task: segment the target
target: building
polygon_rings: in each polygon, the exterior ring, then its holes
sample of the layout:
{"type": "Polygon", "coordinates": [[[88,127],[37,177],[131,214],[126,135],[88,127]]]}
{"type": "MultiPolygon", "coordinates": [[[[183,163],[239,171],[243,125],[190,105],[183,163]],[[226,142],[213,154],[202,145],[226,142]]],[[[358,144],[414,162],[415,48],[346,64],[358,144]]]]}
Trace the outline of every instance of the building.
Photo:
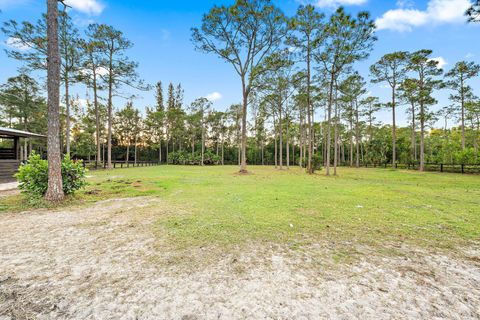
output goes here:
{"type": "Polygon", "coordinates": [[[13,179],[14,174],[17,172],[22,159],[21,153],[21,149],[20,139],[24,139],[39,138],[45,139],[46,136],[24,131],[17,130],[8,128],[0,127],[0,180],[8,180],[13,179]]]}

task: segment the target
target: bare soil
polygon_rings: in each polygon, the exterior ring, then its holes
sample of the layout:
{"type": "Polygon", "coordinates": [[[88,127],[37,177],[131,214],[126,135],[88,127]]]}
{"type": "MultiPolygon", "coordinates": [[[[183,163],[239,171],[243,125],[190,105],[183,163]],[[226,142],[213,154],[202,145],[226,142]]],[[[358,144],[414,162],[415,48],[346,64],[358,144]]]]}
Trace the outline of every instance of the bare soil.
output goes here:
{"type": "Polygon", "coordinates": [[[100,202],[92,207],[60,211],[36,211],[0,215],[0,319],[296,319],[480,319],[480,249],[467,248],[455,253],[448,254],[404,246],[396,247],[394,255],[381,254],[374,248],[356,247],[357,258],[351,261],[335,261],[333,243],[324,243],[302,249],[290,250],[287,245],[253,244],[217,255],[214,261],[204,261],[211,258],[208,248],[193,248],[185,261],[151,226],[159,215],[174,209],[153,198],[135,198],[100,202]]]}

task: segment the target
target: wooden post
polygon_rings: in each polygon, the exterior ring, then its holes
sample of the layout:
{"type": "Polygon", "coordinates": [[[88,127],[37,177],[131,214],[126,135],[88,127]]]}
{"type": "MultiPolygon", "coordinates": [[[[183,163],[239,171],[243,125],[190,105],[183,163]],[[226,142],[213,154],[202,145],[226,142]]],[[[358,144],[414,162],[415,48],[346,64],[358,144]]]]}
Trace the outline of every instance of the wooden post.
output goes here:
{"type": "Polygon", "coordinates": [[[20,156],[19,141],[19,137],[14,137],[14,148],[15,156],[15,160],[20,160],[20,156]]]}

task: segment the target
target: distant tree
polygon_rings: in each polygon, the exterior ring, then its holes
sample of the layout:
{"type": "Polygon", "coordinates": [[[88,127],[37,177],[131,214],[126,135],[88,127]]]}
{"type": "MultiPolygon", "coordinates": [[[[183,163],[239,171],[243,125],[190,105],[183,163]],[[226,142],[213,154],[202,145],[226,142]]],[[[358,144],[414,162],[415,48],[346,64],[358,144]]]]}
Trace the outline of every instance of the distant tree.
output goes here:
{"type": "Polygon", "coordinates": [[[95,40],[94,37],[96,30],[96,25],[89,25],[86,32],[87,40],[80,40],[82,70],[79,74],[81,80],[85,82],[87,86],[93,90],[93,103],[95,115],[95,121],[96,159],[96,167],[102,160],[101,143],[101,139],[100,137],[102,129],[101,114],[101,109],[99,101],[99,91],[103,89],[100,76],[106,70],[103,66],[103,62],[101,52],[101,43],[95,40]]]}
{"type": "Polygon", "coordinates": [[[474,0],[474,2],[471,6],[466,12],[466,16],[468,17],[468,22],[475,23],[476,23],[480,22],[480,0],[474,0]]]}
{"type": "Polygon", "coordinates": [[[205,146],[206,126],[206,115],[207,111],[209,111],[212,105],[212,104],[208,99],[204,98],[198,98],[192,103],[191,108],[192,112],[197,115],[201,126],[201,164],[203,167],[204,163],[205,146]]]}
{"type": "Polygon", "coordinates": [[[258,66],[262,65],[265,58],[277,50],[286,34],[287,27],[285,18],[282,12],[271,4],[271,0],[236,0],[232,6],[214,6],[208,14],[204,15],[201,28],[192,28],[192,39],[197,49],[203,52],[215,54],[232,65],[241,79],[243,103],[242,110],[242,139],[240,172],[247,172],[246,146],[247,142],[247,108],[253,82],[265,69],[259,70],[258,66]]]}
{"type": "Polygon", "coordinates": [[[371,82],[376,83],[387,82],[391,89],[391,101],[388,105],[392,110],[392,167],[396,168],[396,163],[397,159],[396,154],[396,110],[397,102],[396,100],[398,87],[406,77],[407,72],[406,67],[408,63],[408,53],[401,51],[384,55],[380,60],[370,67],[370,71],[373,77],[371,82]]]}
{"type": "Polygon", "coordinates": [[[367,135],[368,135],[366,155],[368,160],[372,160],[373,158],[370,154],[370,145],[373,139],[374,123],[376,119],[375,114],[380,110],[382,106],[380,102],[378,97],[370,96],[360,101],[360,105],[362,106],[361,116],[366,117],[367,127],[367,135]]]}
{"type": "Polygon", "coordinates": [[[137,72],[138,63],[130,60],[124,53],[134,45],[129,40],[125,38],[122,32],[110,26],[103,24],[91,24],[88,29],[91,39],[98,45],[102,54],[102,66],[106,71],[99,75],[106,84],[108,90],[107,111],[108,109],[107,130],[107,168],[112,169],[112,136],[113,114],[113,97],[120,94],[120,89],[124,86],[129,86],[138,89],[143,90],[147,89],[139,79],[137,72]]]}
{"type": "Polygon", "coordinates": [[[115,118],[114,124],[115,132],[120,140],[126,147],[125,163],[128,164],[129,160],[130,147],[133,143],[136,149],[137,144],[137,139],[139,134],[141,123],[141,118],[139,110],[133,107],[133,103],[129,101],[124,108],[120,110],[116,113],[115,118]]]}
{"type": "Polygon", "coordinates": [[[425,167],[425,125],[430,119],[430,115],[428,111],[428,106],[433,105],[436,101],[432,96],[433,90],[438,89],[441,85],[441,81],[434,78],[443,73],[443,70],[438,67],[438,61],[432,60],[431,58],[432,50],[420,50],[410,55],[408,69],[415,73],[417,77],[416,80],[418,91],[418,103],[420,108],[419,112],[420,126],[420,171],[424,171],[425,167]]]}
{"type": "Polygon", "coordinates": [[[324,26],[323,23],[324,15],[316,11],[314,5],[308,5],[299,7],[295,16],[291,21],[291,26],[297,33],[288,39],[290,44],[299,50],[302,60],[306,61],[306,92],[307,114],[308,136],[308,149],[307,172],[311,175],[313,172],[312,162],[313,148],[313,138],[312,117],[314,112],[312,110],[311,85],[311,65],[313,52],[320,43],[319,38],[321,37],[324,26]]]}
{"type": "MultiPolygon", "coordinates": [[[[366,92],[365,86],[366,84],[363,78],[358,72],[355,72],[341,83],[339,87],[340,90],[345,97],[346,101],[349,105],[353,117],[355,122],[355,127],[356,165],[357,169],[360,165],[360,146],[361,142],[360,131],[360,118],[359,120],[360,112],[360,102],[361,98],[366,92]]],[[[353,152],[351,150],[351,159],[353,159],[352,156],[353,152]]]]}
{"type": "Polygon", "coordinates": [[[450,99],[455,103],[460,104],[461,114],[462,143],[462,149],[465,149],[465,105],[467,97],[472,94],[472,88],[465,83],[470,79],[477,76],[480,72],[480,65],[476,64],[473,62],[459,61],[455,65],[445,76],[448,80],[447,79],[446,85],[450,88],[455,91],[455,94],[450,95],[450,99]]]}
{"type": "Polygon", "coordinates": [[[416,136],[417,124],[417,110],[419,102],[420,97],[419,90],[419,84],[418,80],[409,78],[404,80],[401,84],[399,88],[400,95],[399,96],[403,103],[409,105],[409,113],[411,117],[411,140],[412,160],[417,161],[417,140],[416,136]]]}
{"type": "MultiPolygon", "coordinates": [[[[47,16],[44,15],[34,24],[24,21],[20,26],[17,21],[12,20],[5,22],[2,28],[3,33],[14,41],[14,48],[7,50],[7,55],[15,59],[25,62],[28,68],[34,70],[45,70],[47,66],[47,16]],[[15,47],[29,48],[29,50],[20,50],[15,47]]],[[[68,12],[64,10],[58,14],[57,30],[59,39],[59,50],[61,59],[60,76],[65,90],[66,122],[66,153],[69,154],[70,150],[70,97],[69,90],[72,83],[76,81],[79,69],[80,54],[79,53],[79,44],[80,44],[78,31],[75,27],[68,12]]]]}
{"type": "Polygon", "coordinates": [[[335,101],[335,95],[336,87],[340,74],[355,62],[367,58],[369,55],[376,37],[374,35],[375,25],[368,12],[360,12],[355,18],[345,13],[344,7],[340,7],[330,18],[324,29],[324,33],[320,39],[321,44],[315,54],[316,59],[321,65],[323,70],[327,76],[328,82],[327,124],[326,167],[326,176],[330,175],[331,143],[331,132],[332,108],[335,101]]]}
{"type": "MultiPolygon", "coordinates": [[[[45,100],[41,95],[40,87],[36,80],[29,76],[24,69],[18,76],[9,78],[6,83],[0,86],[0,106],[2,107],[7,123],[4,125],[21,130],[46,134],[46,117],[47,109],[45,100]]],[[[24,141],[24,159],[28,153],[27,138],[24,141]]]]}
{"type": "Polygon", "coordinates": [[[162,162],[162,143],[164,131],[165,121],[165,108],[163,96],[163,90],[161,80],[156,85],[156,106],[152,109],[147,108],[147,112],[145,123],[148,130],[153,139],[156,139],[158,143],[159,154],[158,155],[159,160],[158,161],[160,165],[162,162]]]}

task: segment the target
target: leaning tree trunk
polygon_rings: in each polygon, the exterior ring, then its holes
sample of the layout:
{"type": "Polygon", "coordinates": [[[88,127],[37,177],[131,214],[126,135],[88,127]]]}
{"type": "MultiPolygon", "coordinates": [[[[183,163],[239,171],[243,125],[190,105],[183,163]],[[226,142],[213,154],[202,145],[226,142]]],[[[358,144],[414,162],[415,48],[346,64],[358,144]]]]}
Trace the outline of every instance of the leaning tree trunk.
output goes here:
{"type": "Polygon", "coordinates": [[[58,5],[57,0],[47,0],[48,9],[47,14],[47,28],[48,50],[47,68],[48,80],[48,132],[47,145],[48,167],[48,186],[45,198],[50,201],[61,201],[64,197],[61,168],[60,135],[60,110],[59,106],[60,68],[60,58],[58,42],[58,5]]]}

